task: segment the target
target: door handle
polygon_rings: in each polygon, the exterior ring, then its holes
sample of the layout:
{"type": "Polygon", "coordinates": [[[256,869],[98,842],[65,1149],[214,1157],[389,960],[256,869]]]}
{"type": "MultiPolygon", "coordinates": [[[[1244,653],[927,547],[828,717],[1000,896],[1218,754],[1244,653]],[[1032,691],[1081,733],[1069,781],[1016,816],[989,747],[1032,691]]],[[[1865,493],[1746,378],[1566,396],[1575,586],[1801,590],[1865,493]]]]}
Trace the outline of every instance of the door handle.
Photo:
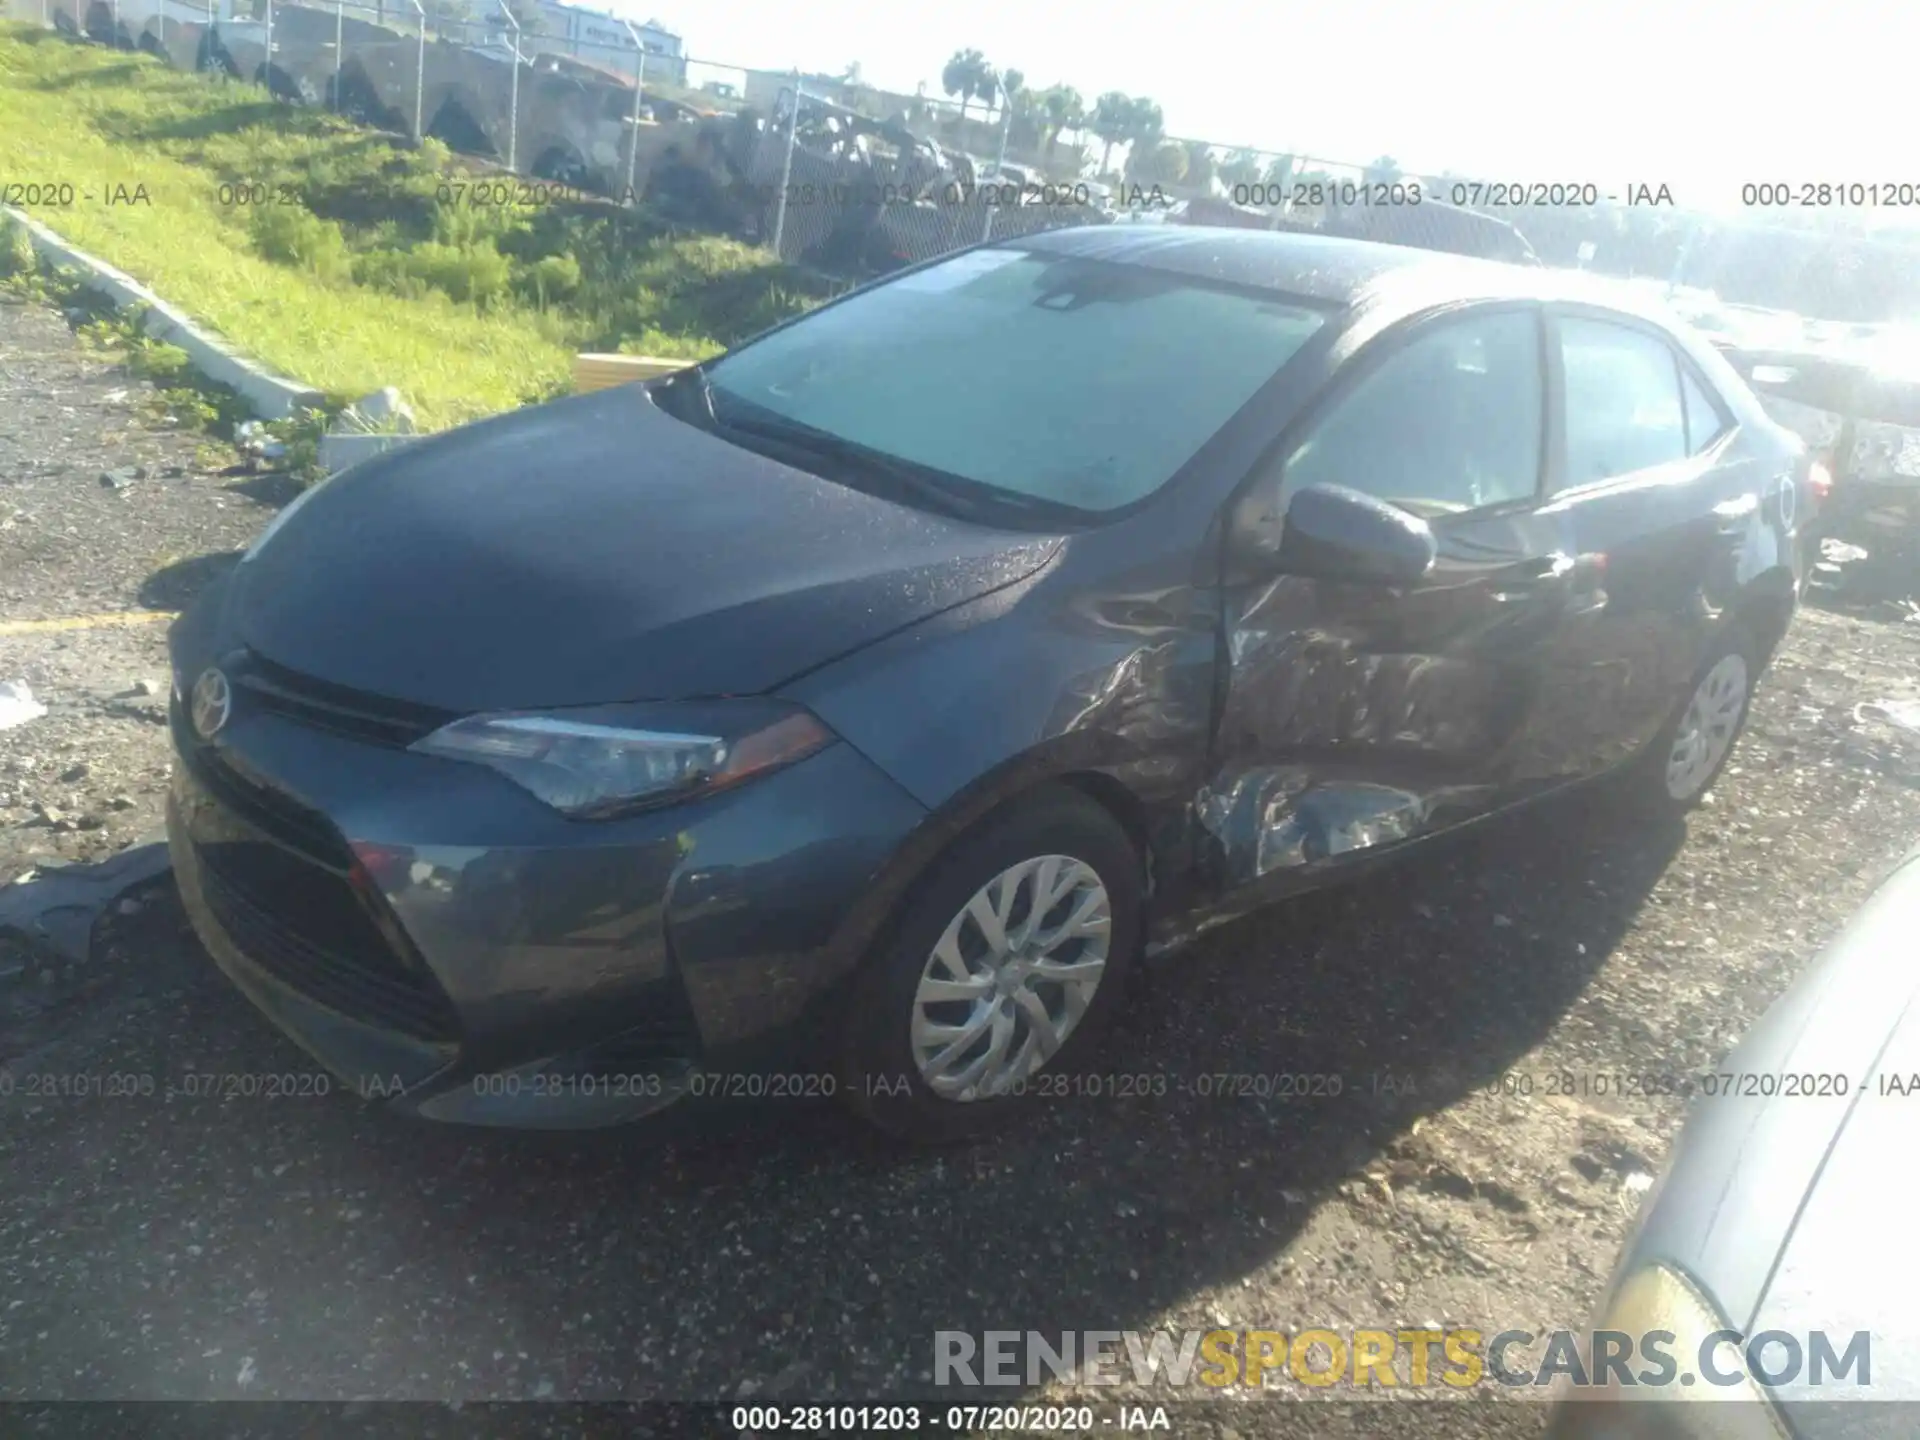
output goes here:
{"type": "Polygon", "coordinates": [[[1576,562],[1573,557],[1558,552],[1538,560],[1526,562],[1498,574],[1492,598],[1503,603],[1512,603],[1535,598],[1544,590],[1561,588],[1569,582],[1576,568],[1576,562]]]}
{"type": "Polygon", "coordinates": [[[1606,566],[1606,556],[1602,554],[1569,555],[1564,552],[1557,552],[1539,561],[1500,576],[1493,594],[1497,602],[1512,603],[1538,598],[1543,592],[1557,592],[1569,595],[1588,595],[1600,593],[1606,566]]]}

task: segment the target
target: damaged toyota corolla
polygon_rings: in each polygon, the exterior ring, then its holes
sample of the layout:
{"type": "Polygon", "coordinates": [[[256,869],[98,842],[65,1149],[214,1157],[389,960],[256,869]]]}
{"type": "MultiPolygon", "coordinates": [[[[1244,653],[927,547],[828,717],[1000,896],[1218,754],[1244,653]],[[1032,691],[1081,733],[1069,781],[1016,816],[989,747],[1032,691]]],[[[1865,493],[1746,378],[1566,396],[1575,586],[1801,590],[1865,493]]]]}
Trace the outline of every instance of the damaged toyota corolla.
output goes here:
{"type": "Polygon", "coordinates": [[[1538,796],[1603,775],[1655,807],[1686,808],[1715,780],[1799,596],[1809,461],[1707,342],[1681,324],[1570,275],[1313,235],[1102,226],[970,249],[863,288],[696,368],[479,422],[366,462],[302,495],[174,628],[172,851],[188,912],[217,963],[261,1009],[333,1071],[414,1115],[480,1124],[576,1127],[632,1119],[705,1094],[838,1094],[897,1136],[937,1141],[993,1124],[1086,1054],[1133,966],[1211,925],[1538,796]]]}

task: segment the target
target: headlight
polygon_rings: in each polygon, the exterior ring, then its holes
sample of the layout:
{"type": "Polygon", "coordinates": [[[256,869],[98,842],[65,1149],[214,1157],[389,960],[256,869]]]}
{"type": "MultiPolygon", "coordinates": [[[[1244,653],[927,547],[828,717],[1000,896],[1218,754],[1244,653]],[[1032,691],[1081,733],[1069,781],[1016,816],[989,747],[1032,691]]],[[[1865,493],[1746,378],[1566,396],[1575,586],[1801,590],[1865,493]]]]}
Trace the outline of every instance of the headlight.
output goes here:
{"type": "Polygon", "coordinates": [[[580,819],[607,818],[721,789],[804,758],[836,738],[808,711],[783,702],[751,699],[598,708],[542,714],[495,714],[470,717],[451,723],[412,745],[413,751],[486,765],[514,781],[563,814],[580,819]]]}
{"type": "MultiPolygon", "coordinates": [[[[1603,1385],[1595,1373],[1592,1388],[1561,1392],[1571,1403],[1555,1418],[1554,1440],[1654,1440],[1779,1440],[1785,1432],[1768,1394],[1748,1373],[1748,1359],[1742,1346],[1723,1334],[1709,1347],[1708,1338],[1734,1330],[1694,1283],[1677,1269],[1655,1262],[1636,1269],[1619,1284],[1594,1330],[1617,1332],[1630,1338],[1635,1350],[1626,1367],[1637,1376],[1653,1363],[1643,1347],[1650,1332],[1669,1332],[1674,1338],[1664,1347],[1679,1374],[1694,1374],[1694,1384],[1678,1384],[1678,1375],[1661,1384],[1603,1385]],[[1716,1383],[1697,1371],[1709,1360],[1715,1373],[1738,1383],[1716,1383]]],[[[1590,1337],[1583,1361],[1591,1373],[1593,1362],[1590,1337]]]]}

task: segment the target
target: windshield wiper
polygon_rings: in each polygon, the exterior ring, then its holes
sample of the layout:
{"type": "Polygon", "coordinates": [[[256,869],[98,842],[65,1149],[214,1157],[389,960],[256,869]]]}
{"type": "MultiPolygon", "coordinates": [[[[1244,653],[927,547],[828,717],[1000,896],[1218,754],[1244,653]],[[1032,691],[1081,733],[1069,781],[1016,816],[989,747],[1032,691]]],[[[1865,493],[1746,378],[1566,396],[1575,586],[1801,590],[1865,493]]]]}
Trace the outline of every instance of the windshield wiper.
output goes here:
{"type": "Polygon", "coordinates": [[[647,387],[648,397],[677,418],[704,429],[712,429],[717,422],[710,386],[703,365],[695,365],[673,373],[660,385],[647,387]]]}
{"type": "MultiPolygon", "coordinates": [[[[771,414],[739,415],[730,405],[726,414],[714,411],[718,427],[776,442],[799,454],[846,466],[914,495],[939,511],[959,518],[979,520],[984,507],[979,500],[960,492],[925,468],[809,425],[771,414]]],[[[706,391],[708,402],[712,407],[712,391],[706,391]]]]}

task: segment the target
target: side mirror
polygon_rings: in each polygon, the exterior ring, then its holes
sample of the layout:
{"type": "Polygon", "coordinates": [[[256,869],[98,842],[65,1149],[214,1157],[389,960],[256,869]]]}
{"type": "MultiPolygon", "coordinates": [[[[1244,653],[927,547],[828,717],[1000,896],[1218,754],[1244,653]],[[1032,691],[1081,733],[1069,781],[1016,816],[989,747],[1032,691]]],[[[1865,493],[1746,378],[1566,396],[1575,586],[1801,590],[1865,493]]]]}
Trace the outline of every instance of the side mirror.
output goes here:
{"type": "Polygon", "coordinates": [[[1306,577],[1394,586],[1410,584],[1426,575],[1437,559],[1437,543],[1426,520],[1358,491],[1334,485],[1312,485],[1293,494],[1282,523],[1277,545],[1268,554],[1263,569],[1306,577]]]}

